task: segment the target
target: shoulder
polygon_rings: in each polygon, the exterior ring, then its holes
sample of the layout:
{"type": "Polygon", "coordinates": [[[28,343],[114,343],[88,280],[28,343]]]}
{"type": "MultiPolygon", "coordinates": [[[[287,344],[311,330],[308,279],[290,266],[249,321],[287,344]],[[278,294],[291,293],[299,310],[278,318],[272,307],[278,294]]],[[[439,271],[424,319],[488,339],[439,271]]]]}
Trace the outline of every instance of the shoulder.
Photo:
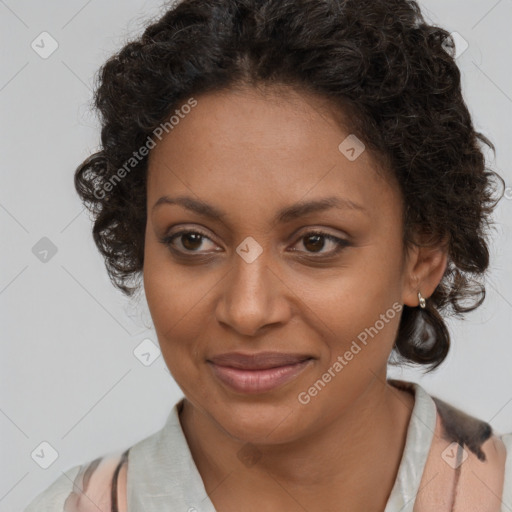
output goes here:
{"type": "Polygon", "coordinates": [[[438,511],[491,512],[500,512],[512,485],[511,465],[512,461],[512,434],[502,436],[494,432],[488,423],[468,414],[438,398],[432,397],[437,411],[435,430],[417,499],[418,511],[431,509],[434,505],[438,511]]]}
{"type": "Polygon", "coordinates": [[[72,483],[79,471],[81,466],[76,466],[69,469],[58,478],[47,488],[34,497],[28,506],[24,510],[24,512],[42,512],[59,511],[63,510],[63,505],[67,497],[72,490],[73,485],[72,483]]]}
{"type": "Polygon", "coordinates": [[[64,510],[68,512],[126,512],[126,485],[129,449],[122,452],[113,452],[69,469],[65,472],[46,489],[37,495],[23,512],[60,512],[64,510]]]}

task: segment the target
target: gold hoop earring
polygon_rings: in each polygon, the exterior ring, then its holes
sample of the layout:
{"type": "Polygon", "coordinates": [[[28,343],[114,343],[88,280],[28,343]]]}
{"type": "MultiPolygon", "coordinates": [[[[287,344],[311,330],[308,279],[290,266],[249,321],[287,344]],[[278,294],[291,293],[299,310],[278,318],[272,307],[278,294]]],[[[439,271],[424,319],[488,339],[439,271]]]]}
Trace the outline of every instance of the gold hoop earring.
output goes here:
{"type": "Polygon", "coordinates": [[[421,294],[421,292],[418,292],[419,306],[423,309],[427,308],[426,307],[426,300],[421,294]]]}

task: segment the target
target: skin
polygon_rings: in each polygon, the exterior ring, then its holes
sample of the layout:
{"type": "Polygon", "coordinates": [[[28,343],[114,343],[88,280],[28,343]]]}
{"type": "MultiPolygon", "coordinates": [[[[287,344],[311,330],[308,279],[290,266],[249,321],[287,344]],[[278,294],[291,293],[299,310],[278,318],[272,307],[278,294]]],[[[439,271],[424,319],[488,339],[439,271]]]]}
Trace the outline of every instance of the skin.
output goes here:
{"type": "Polygon", "coordinates": [[[396,303],[418,307],[418,290],[427,298],[434,292],[446,268],[447,254],[441,247],[412,248],[402,257],[402,200],[397,183],[378,174],[378,163],[367,150],[350,162],[337,147],[351,133],[329,113],[326,101],[314,95],[274,86],[266,89],[234,89],[197,96],[197,105],[159,142],[149,155],[147,198],[148,217],[145,242],[144,287],[165,363],[186,397],[179,419],[207,491],[217,511],[298,510],[360,510],[383,510],[393,486],[401,459],[414,398],[386,383],[386,367],[400,321],[397,313],[307,405],[298,402],[298,394],[308,390],[350,347],[359,334],[371,326],[396,303]],[[311,354],[313,362],[292,381],[270,392],[254,395],[235,393],[216,379],[205,359],[230,351],[252,352],[273,351],[311,354]],[[333,196],[349,199],[363,206],[365,212],[347,208],[317,211],[282,224],[271,220],[280,209],[300,202],[333,196]],[[223,221],[210,219],[176,204],[153,205],[163,196],[186,195],[206,202],[227,213],[223,221]],[[263,252],[249,264],[235,250],[250,235],[260,246],[263,252]],[[171,245],[185,255],[177,257],[161,239],[182,230],[199,229],[207,238],[176,237],[171,245]],[[320,241],[305,236],[318,229],[351,243],[335,255],[336,244],[323,237],[320,241]],[[253,454],[252,464],[241,455],[253,454]]]}

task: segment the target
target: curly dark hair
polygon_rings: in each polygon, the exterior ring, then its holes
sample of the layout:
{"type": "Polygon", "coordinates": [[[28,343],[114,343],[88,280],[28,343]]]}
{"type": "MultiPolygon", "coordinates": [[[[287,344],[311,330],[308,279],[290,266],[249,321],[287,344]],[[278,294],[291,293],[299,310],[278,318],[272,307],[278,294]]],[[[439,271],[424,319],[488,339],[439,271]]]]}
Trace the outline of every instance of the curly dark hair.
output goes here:
{"type": "Polygon", "coordinates": [[[424,309],[404,306],[393,353],[401,363],[423,365],[427,372],[437,367],[447,356],[451,338],[441,313],[458,317],[479,307],[485,299],[485,288],[479,279],[489,267],[488,235],[492,211],[504,193],[494,200],[493,178],[504,179],[487,167],[480,143],[496,150],[485,136],[475,130],[461,91],[460,72],[455,61],[455,41],[447,30],[426,23],[417,2],[410,0],[184,0],[166,7],[160,18],[145,27],[144,33],[106,61],[98,72],[93,104],[101,117],[101,149],[89,157],[75,170],[75,188],[94,218],[93,236],[113,284],[130,297],[140,285],[128,286],[130,280],[141,276],[143,270],[146,203],[147,150],[134,153],[137,148],[147,148],[152,135],[187,97],[240,86],[283,85],[322,96],[349,118],[351,130],[383,165],[400,187],[404,202],[403,252],[413,244],[421,245],[415,233],[427,234],[430,239],[422,245],[446,242],[448,262],[445,274],[424,309]]]}

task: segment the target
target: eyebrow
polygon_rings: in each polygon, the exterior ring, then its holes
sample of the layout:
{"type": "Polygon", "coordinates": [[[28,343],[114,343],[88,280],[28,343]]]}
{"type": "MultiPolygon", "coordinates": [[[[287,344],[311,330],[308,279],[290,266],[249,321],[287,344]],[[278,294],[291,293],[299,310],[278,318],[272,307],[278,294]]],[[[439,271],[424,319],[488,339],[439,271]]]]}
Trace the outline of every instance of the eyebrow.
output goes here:
{"type": "MultiPolygon", "coordinates": [[[[273,218],[273,223],[286,223],[305,215],[334,208],[341,209],[349,209],[362,212],[367,213],[366,208],[346,198],[332,196],[317,200],[307,201],[303,201],[282,209],[273,218]]],[[[223,222],[225,222],[227,213],[203,201],[187,196],[179,196],[175,197],[161,196],[152,207],[152,211],[164,204],[179,205],[204,217],[223,222]]]]}

